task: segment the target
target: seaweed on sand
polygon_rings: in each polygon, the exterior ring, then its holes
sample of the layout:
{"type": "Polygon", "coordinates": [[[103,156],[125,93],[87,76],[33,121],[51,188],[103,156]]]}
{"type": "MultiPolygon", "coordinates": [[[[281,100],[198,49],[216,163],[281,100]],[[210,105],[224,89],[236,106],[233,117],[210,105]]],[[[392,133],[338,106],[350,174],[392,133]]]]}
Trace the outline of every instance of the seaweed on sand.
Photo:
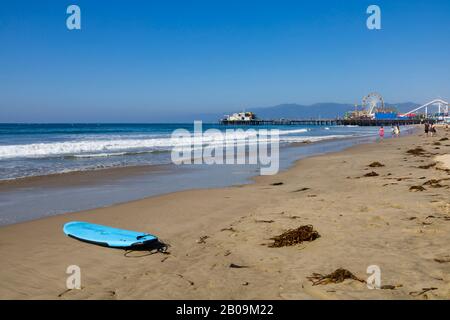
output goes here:
{"type": "Polygon", "coordinates": [[[325,275],[323,275],[318,273],[314,273],[309,277],[306,278],[313,283],[313,286],[318,285],[325,285],[331,283],[340,283],[347,279],[350,279],[358,281],[364,283],[366,283],[366,281],[357,277],[353,273],[348,270],[341,268],[340,268],[329,274],[325,275]]]}
{"type": "Polygon", "coordinates": [[[235,263],[232,263],[228,266],[231,268],[248,268],[248,266],[233,264],[235,263]]]}
{"type": "Polygon", "coordinates": [[[421,147],[416,147],[415,149],[411,149],[405,152],[412,155],[423,155],[427,152],[421,147]]]}
{"type": "Polygon", "coordinates": [[[412,186],[408,189],[411,191],[425,191],[426,189],[422,186],[412,186]]]}
{"type": "Polygon", "coordinates": [[[425,165],[418,166],[418,168],[423,169],[428,169],[432,167],[436,166],[437,163],[433,162],[435,163],[432,163],[425,165]]]}
{"type": "Polygon", "coordinates": [[[440,188],[445,187],[441,184],[439,183],[443,180],[432,179],[427,181],[422,185],[427,185],[434,188],[440,188]]]}
{"type": "Polygon", "coordinates": [[[297,192],[301,192],[305,191],[310,190],[310,188],[304,187],[293,191],[292,192],[296,193],[297,192]]]}
{"type": "Polygon", "coordinates": [[[429,179],[431,180],[427,180],[423,185],[431,185],[440,183],[441,180],[433,179],[429,179]]]}
{"type": "Polygon", "coordinates": [[[450,256],[446,256],[447,257],[438,258],[436,258],[433,260],[439,263],[446,263],[450,262],[450,256]]]}
{"type": "Polygon", "coordinates": [[[370,172],[364,175],[364,177],[372,177],[379,176],[379,174],[373,171],[370,172]]]}
{"type": "Polygon", "coordinates": [[[206,243],[206,240],[210,237],[206,235],[205,236],[201,236],[197,241],[198,244],[202,244],[206,243]]]}
{"type": "Polygon", "coordinates": [[[446,137],[444,137],[439,140],[440,141],[447,141],[450,139],[446,137]]]}
{"type": "Polygon", "coordinates": [[[279,186],[285,184],[282,182],[276,182],[271,184],[273,186],[279,186]]]}
{"type": "Polygon", "coordinates": [[[383,167],[386,165],[379,163],[381,162],[375,161],[368,165],[370,167],[383,167]]]}
{"type": "Polygon", "coordinates": [[[310,242],[315,240],[320,237],[320,234],[314,229],[312,225],[305,225],[295,229],[289,230],[275,237],[271,238],[275,242],[268,247],[278,247],[291,246],[302,243],[302,242],[306,241],[310,242]]]}
{"type": "Polygon", "coordinates": [[[433,287],[429,287],[431,288],[421,288],[423,289],[419,291],[415,291],[408,293],[412,296],[416,297],[424,294],[428,292],[429,291],[437,290],[439,288],[433,287]]]}
{"type": "Polygon", "coordinates": [[[276,221],[272,220],[266,220],[262,219],[264,220],[255,220],[256,223],[272,223],[276,221]]]}

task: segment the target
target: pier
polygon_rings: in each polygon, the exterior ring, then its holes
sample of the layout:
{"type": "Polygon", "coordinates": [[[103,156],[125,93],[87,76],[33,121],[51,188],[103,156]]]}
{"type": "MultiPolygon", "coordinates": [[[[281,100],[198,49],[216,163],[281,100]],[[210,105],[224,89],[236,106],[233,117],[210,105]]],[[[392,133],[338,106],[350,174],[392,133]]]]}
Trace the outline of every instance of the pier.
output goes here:
{"type": "MultiPolygon", "coordinates": [[[[327,126],[347,126],[351,125],[358,126],[375,126],[414,125],[423,123],[425,121],[430,123],[443,122],[448,122],[449,116],[449,103],[441,99],[435,99],[403,114],[386,113],[390,117],[377,117],[375,110],[380,104],[380,110],[385,110],[383,97],[376,93],[371,93],[363,98],[363,111],[354,112],[350,117],[329,119],[274,119],[270,120],[258,119],[254,113],[248,112],[237,113],[220,120],[219,123],[225,125],[304,125],[327,126]],[[433,106],[437,106],[437,113],[433,114],[428,111],[433,106]]],[[[382,112],[381,115],[386,114],[382,112]]]]}
{"type": "MultiPolygon", "coordinates": [[[[414,119],[407,118],[403,119],[290,119],[268,120],[261,120],[257,119],[251,120],[221,120],[220,123],[224,125],[302,125],[331,126],[341,125],[344,126],[352,125],[359,126],[381,126],[404,125],[408,125],[421,124],[424,120],[415,118],[414,119]]],[[[428,122],[433,123],[433,119],[427,119],[428,122]]]]}

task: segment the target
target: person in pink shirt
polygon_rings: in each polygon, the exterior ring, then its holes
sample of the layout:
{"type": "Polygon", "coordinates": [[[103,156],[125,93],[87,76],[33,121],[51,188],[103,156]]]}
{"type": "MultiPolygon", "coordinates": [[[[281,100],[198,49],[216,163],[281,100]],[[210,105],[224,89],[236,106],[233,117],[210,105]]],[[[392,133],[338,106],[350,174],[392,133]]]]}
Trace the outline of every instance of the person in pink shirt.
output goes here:
{"type": "Polygon", "coordinates": [[[380,139],[383,139],[384,137],[385,131],[384,133],[384,128],[382,125],[379,130],[379,135],[380,139]]]}

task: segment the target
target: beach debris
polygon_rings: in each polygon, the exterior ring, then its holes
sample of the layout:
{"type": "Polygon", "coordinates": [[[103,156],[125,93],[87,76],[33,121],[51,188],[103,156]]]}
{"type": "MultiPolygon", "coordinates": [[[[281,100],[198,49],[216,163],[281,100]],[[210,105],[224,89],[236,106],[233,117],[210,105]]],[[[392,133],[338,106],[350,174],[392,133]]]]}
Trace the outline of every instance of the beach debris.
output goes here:
{"type": "Polygon", "coordinates": [[[111,296],[109,297],[113,297],[117,295],[116,291],[114,290],[110,290],[106,292],[111,296]]]}
{"type": "Polygon", "coordinates": [[[396,289],[397,286],[393,285],[382,285],[380,288],[380,289],[385,290],[392,290],[396,289]]]}
{"type": "Polygon", "coordinates": [[[293,191],[292,192],[296,193],[297,192],[301,192],[305,191],[310,190],[310,188],[304,187],[305,188],[301,188],[293,191]]]}
{"type": "Polygon", "coordinates": [[[318,285],[326,285],[332,283],[340,283],[347,279],[355,280],[364,283],[366,283],[366,281],[357,277],[353,273],[346,269],[340,268],[329,274],[325,275],[323,275],[318,273],[314,273],[309,277],[306,278],[313,283],[313,286],[318,285]]]}
{"type": "Polygon", "coordinates": [[[387,183],[382,185],[383,187],[391,185],[398,185],[398,183],[387,183]]]}
{"type": "Polygon", "coordinates": [[[230,250],[226,250],[224,254],[224,256],[228,256],[232,253],[231,252],[230,250]]]}
{"type": "Polygon", "coordinates": [[[370,172],[364,175],[364,177],[372,177],[379,176],[379,174],[373,171],[370,172]]]}
{"type": "Polygon", "coordinates": [[[274,243],[268,246],[273,248],[277,247],[291,246],[302,243],[302,242],[306,241],[310,242],[315,240],[320,237],[320,234],[314,229],[312,225],[304,225],[296,229],[292,229],[285,232],[275,237],[271,238],[271,240],[274,240],[274,243]]]}
{"type": "Polygon", "coordinates": [[[427,185],[434,188],[440,188],[445,187],[439,183],[443,180],[431,179],[427,181],[422,185],[427,185]]]}
{"type": "Polygon", "coordinates": [[[439,141],[447,141],[450,139],[446,137],[442,137],[444,138],[439,139],[439,141]]]}
{"type": "Polygon", "coordinates": [[[276,221],[273,220],[255,220],[256,223],[272,223],[276,221]]]}
{"type": "Polygon", "coordinates": [[[186,281],[192,286],[194,285],[194,282],[186,278],[181,274],[177,274],[177,276],[178,276],[182,279],[186,281]]]}
{"type": "Polygon", "coordinates": [[[379,163],[381,162],[375,161],[368,165],[370,167],[383,167],[386,165],[379,163]]]}
{"type": "Polygon", "coordinates": [[[65,294],[73,290],[71,289],[66,289],[66,290],[62,292],[59,294],[58,293],[58,297],[61,297],[65,294]]]}
{"type": "Polygon", "coordinates": [[[250,283],[246,281],[241,284],[244,286],[248,286],[249,284],[250,283]]]}
{"type": "Polygon", "coordinates": [[[233,264],[235,263],[231,263],[229,266],[229,268],[249,268],[248,266],[233,264]]]}
{"type": "Polygon", "coordinates": [[[285,184],[282,182],[276,182],[271,184],[273,186],[279,186],[285,184]]]}
{"type": "Polygon", "coordinates": [[[427,152],[421,147],[417,147],[413,149],[411,149],[406,151],[406,153],[417,156],[423,155],[427,152]]]}
{"type": "Polygon", "coordinates": [[[437,290],[439,288],[431,287],[429,288],[422,288],[422,290],[420,291],[414,291],[409,293],[409,295],[416,297],[416,296],[420,296],[420,295],[424,294],[429,291],[437,290]]]}
{"type": "Polygon", "coordinates": [[[418,192],[418,191],[422,192],[420,191],[425,191],[426,189],[422,186],[412,186],[408,189],[411,191],[418,192]]]}
{"type": "Polygon", "coordinates": [[[210,238],[206,235],[205,236],[201,236],[197,241],[198,244],[202,244],[206,243],[206,239],[210,238]]]}
{"type": "Polygon", "coordinates": [[[232,227],[226,227],[228,228],[223,228],[219,231],[223,231],[221,232],[226,231],[236,232],[236,230],[232,227]]]}
{"type": "Polygon", "coordinates": [[[431,180],[427,180],[423,185],[431,185],[436,184],[440,182],[440,180],[434,179],[429,179],[431,180]]]}
{"type": "Polygon", "coordinates": [[[450,174],[450,169],[446,168],[444,168],[436,167],[437,170],[443,171],[449,174],[450,174]]]}
{"type": "Polygon", "coordinates": [[[437,163],[435,162],[433,163],[432,163],[425,165],[418,166],[418,168],[423,169],[428,169],[432,167],[436,166],[437,163]]]}
{"type": "Polygon", "coordinates": [[[450,256],[445,256],[440,258],[436,258],[433,260],[439,263],[449,263],[450,261],[450,256]]]}

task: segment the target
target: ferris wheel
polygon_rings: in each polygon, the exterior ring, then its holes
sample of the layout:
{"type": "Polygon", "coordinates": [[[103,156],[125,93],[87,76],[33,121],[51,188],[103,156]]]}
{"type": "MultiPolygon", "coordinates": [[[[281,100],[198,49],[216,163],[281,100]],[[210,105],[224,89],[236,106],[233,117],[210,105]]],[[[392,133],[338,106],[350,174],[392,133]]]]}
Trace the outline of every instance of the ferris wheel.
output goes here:
{"type": "Polygon", "coordinates": [[[375,113],[377,111],[384,111],[385,108],[384,103],[383,97],[379,94],[375,92],[372,92],[363,98],[362,105],[363,109],[367,114],[371,115],[375,113]]]}

